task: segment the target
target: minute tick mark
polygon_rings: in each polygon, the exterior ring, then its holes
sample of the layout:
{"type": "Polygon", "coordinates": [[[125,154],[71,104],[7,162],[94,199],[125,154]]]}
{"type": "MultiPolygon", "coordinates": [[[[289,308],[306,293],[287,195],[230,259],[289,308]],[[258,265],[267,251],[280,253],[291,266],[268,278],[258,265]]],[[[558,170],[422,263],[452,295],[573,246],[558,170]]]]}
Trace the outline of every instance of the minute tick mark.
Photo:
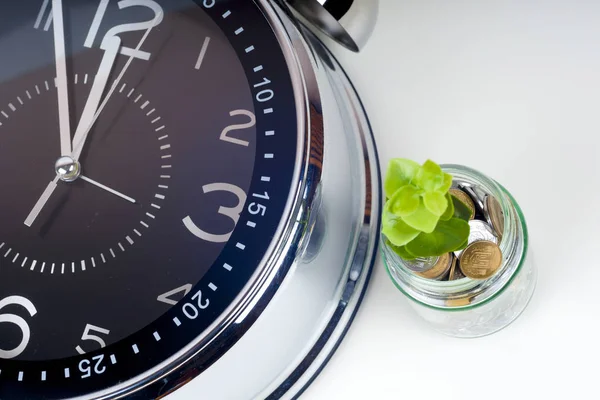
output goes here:
{"type": "Polygon", "coordinates": [[[210,37],[206,37],[201,48],[199,56],[195,65],[195,70],[200,70],[202,64],[206,55],[207,50],[211,39],[210,37]]]}

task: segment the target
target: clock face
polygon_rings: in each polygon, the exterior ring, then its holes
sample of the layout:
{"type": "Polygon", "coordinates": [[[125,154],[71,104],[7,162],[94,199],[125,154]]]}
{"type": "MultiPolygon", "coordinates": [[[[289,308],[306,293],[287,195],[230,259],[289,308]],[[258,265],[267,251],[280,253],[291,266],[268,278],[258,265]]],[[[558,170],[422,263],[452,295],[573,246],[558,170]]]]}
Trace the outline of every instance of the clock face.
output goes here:
{"type": "Polygon", "coordinates": [[[131,379],[160,364],[200,336],[234,300],[261,263],[283,217],[292,186],[297,148],[297,120],[293,89],[284,55],[273,29],[258,6],[250,1],[184,0],[38,0],[0,5],[0,191],[0,398],[29,397],[62,398],[85,395],[131,379]]]}

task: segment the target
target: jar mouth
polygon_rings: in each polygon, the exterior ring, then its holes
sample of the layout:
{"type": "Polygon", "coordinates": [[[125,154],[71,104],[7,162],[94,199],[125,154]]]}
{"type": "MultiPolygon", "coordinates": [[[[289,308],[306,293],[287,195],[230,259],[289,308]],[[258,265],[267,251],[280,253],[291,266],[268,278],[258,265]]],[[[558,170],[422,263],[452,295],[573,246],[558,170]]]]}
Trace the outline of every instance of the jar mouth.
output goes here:
{"type": "Polygon", "coordinates": [[[475,170],[461,165],[451,164],[441,165],[443,171],[453,176],[453,186],[467,186],[472,187],[496,198],[499,203],[504,216],[504,228],[499,245],[503,258],[502,267],[491,277],[484,280],[477,280],[466,278],[450,281],[437,281],[424,278],[415,274],[406,266],[404,261],[385,244],[385,239],[382,234],[381,246],[384,264],[394,284],[410,298],[426,306],[438,309],[453,310],[462,310],[484,304],[502,292],[517,274],[524,260],[527,249],[527,229],[525,220],[519,206],[509,192],[495,181],[475,170]]]}

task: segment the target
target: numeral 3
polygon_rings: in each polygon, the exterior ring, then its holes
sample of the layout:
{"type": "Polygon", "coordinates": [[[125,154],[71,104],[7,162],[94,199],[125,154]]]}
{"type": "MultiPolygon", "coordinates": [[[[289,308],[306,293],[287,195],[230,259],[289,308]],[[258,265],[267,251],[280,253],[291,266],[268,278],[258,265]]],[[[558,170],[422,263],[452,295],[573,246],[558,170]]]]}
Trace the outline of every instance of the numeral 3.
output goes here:
{"type": "MultiPolygon", "coordinates": [[[[231,184],[223,183],[214,183],[203,186],[203,193],[208,193],[218,191],[223,191],[231,193],[237,196],[238,200],[237,206],[231,208],[222,206],[219,209],[218,213],[230,218],[234,223],[234,228],[238,221],[247,198],[246,193],[239,187],[231,184]]],[[[233,228],[229,233],[223,234],[213,234],[206,232],[201,229],[192,221],[191,217],[188,216],[182,220],[185,226],[192,234],[201,239],[212,242],[219,243],[227,242],[233,232],[233,228]]]]}

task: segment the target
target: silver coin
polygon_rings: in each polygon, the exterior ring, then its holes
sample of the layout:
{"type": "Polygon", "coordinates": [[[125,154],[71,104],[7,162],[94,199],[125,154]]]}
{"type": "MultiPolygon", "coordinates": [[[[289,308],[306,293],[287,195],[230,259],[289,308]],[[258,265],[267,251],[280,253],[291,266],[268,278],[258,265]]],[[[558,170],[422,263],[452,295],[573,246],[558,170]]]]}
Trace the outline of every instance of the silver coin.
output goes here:
{"type": "Polygon", "coordinates": [[[476,208],[476,213],[483,214],[484,206],[485,194],[478,186],[462,185],[461,184],[460,189],[462,190],[470,196],[474,203],[476,208]]]}
{"type": "Polygon", "coordinates": [[[433,268],[429,270],[424,272],[420,272],[416,273],[422,277],[431,280],[435,280],[439,281],[444,280],[450,271],[453,260],[455,257],[451,253],[447,253],[437,258],[438,260],[433,268]]]}
{"type": "MultiPolygon", "coordinates": [[[[470,231],[468,239],[468,244],[478,241],[489,241],[497,244],[499,243],[498,239],[490,225],[480,220],[469,220],[470,231]]],[[[455,256],[458,257],[462,254],[463,250],[459,250],[454,252],[455,256]]]]}
{"type": "Polygon", "coordinates": [[[431,270],[436,264],[439,258],[440,257],[421,257],[411,260],[402,260],[407,268],[415,272],[425,272],[431,270]]]}

